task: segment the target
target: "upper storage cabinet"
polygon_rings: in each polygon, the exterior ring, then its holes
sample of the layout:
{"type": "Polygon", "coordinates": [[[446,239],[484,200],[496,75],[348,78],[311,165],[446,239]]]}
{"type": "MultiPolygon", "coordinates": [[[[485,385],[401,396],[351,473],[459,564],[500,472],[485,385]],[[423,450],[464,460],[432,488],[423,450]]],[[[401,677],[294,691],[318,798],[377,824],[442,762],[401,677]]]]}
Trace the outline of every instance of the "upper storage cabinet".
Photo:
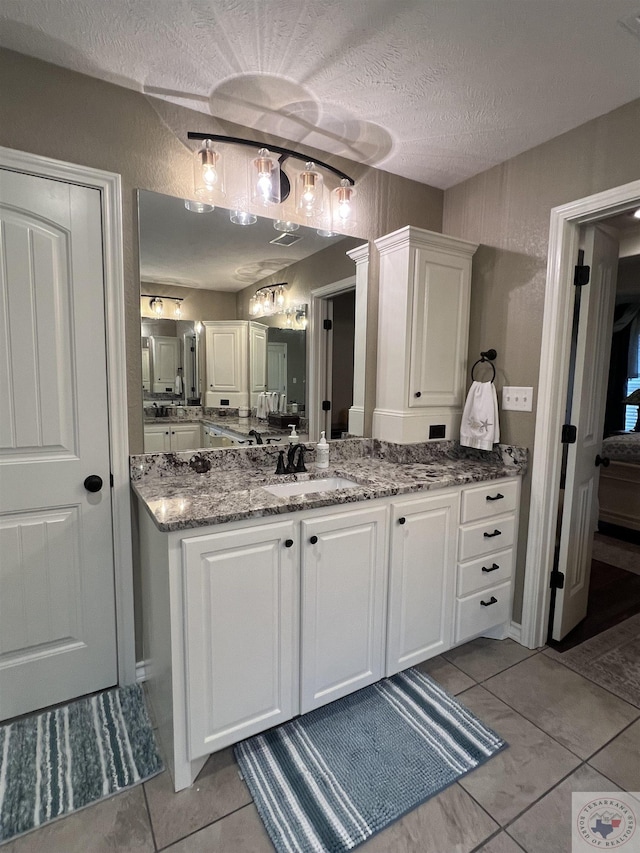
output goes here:
{"type": "Polygon", "coordinates": [[[478,245],[409,226],[375,241],[380,254],[380,289],[379,302],[377,396],[373,422],[373,437],[401,443],[424,441],[430,439],[455,437],[459,428],[466,384],[471,268],[472,257],[478,245]]]}
{"type": "Polygon", "coordinates": [[[222,400],[228,400],[229,406],[256,406],[256,394],[266,389],[266,326],[252,321],[204,321],[206,358],[206,379],[205,406],[216,406],[223,405],[222,400]]]}

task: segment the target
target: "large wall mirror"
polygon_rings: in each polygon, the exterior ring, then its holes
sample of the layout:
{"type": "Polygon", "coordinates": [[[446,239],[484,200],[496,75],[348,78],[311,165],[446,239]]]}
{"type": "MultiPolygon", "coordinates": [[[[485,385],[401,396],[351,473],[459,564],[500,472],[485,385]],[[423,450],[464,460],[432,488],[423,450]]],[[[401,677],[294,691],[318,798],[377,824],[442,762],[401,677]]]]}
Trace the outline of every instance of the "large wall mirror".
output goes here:
{"type": "Polygon", "coordinates": [[[309,410],[320,406],[327,389],[309,381],[309,306],[316,301],[312,294],[326,290],[330,295],[323,299],[323,315],[331,315],[335,345],[330,342],[325,373],[336,403],[326,425],[336,438],[346,429],[348,408],[353,399],[353,343],[355,320],[355,285],[333,296],[331,287],[337,282],[355,282],[355,262],[346,254],[363,241],[337,234],[326,235],[303,225],[293,232],[276,230],[273,219],[260,216],[252,226],[232,224],[228,210],[220,208],[201,213],[188,209],[183,199],[139,190],[141,352],[146,452],[230,445],[246,439],[252,428],[265,435],[278,434],[276,413],[284,430],[288,420],[295,419],[306,432],[309,410]],[[320,399],[310,406],[309,389],[320,399]],[[166,429],[167,417],[177,425],[166,429]]]}

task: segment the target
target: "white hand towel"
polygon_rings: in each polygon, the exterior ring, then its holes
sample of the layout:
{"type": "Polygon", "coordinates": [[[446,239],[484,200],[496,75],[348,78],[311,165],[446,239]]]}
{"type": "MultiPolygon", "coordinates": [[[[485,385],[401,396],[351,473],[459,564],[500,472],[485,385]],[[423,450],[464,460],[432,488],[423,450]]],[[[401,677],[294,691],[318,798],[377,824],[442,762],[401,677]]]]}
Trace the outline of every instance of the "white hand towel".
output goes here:
{"type": "Polygon", "coordinates": [[[177,396],[182,394],[182,378],[180,374],[177,374],[175,379],[174,386],[174,392],[177,396]]]}
{"type": "Polygon", "coordinates": [[[268,401],[266,393],[262,392],[263,393],[258,394],[257,401],[257,415],[258,419],[266,419],[268,414],[268,401]]]}
{"type": "Polygon", "coordinates": [[[492,450],[494,444],[499,442],[500,435],[497,397],[494,382],[485,382],[473,381],[467,397],[462,417],[460,437],[460,445],[485,450],[492,450]]]}

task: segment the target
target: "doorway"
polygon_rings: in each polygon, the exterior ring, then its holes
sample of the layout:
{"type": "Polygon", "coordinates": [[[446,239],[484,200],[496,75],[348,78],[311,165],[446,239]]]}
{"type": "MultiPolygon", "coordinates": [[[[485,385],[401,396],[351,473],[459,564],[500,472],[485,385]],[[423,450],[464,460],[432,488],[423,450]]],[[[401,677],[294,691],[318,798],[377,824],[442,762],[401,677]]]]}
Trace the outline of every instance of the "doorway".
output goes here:
{"type": "Polygon", "coordinates": [[[541,358],[539,396],[535,438],[536,452],[533,459],[529,530],[525,571],[521,641],[531,649],[543,645],[546,639],[550,602],[549,580],[554,560],[556,524],[562,456],[559,438],[564,420],[568,383],[571,348],[571,320],[573,312],[573,294],[567,285],[573,278],[573,269],[578,252],[580,225],[597,222],[640,207],[640,180],[629,184],[553,209],[551,219],[541,358]]]}

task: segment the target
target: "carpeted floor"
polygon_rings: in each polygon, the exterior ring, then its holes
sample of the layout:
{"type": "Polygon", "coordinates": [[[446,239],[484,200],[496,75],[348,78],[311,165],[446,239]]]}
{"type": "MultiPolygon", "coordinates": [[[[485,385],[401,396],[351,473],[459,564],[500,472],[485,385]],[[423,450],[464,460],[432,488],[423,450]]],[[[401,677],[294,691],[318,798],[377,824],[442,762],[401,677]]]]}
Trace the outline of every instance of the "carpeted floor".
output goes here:
{"type": "Polygon", "coordinates": [[[412,668],[235,746],[237,761],[270,838],[279,853],[341,853],[349,851],[483,763],[506,746],[504,741],[429,677],[412,668]]]}
{"type": "Polygon", "coordinates": [[[548,648],[544,653],[634,705],[640,708],[640,614],[638,614],[561,654],[554,649],[548,648]]]}
{"type": "Polygon", "coordinates": [[[38,714],[20,718],[0,727],[0,843],[8,840],[148,779],[163,769],[140,686],[133,685],[102,692],[38,714]]]}

